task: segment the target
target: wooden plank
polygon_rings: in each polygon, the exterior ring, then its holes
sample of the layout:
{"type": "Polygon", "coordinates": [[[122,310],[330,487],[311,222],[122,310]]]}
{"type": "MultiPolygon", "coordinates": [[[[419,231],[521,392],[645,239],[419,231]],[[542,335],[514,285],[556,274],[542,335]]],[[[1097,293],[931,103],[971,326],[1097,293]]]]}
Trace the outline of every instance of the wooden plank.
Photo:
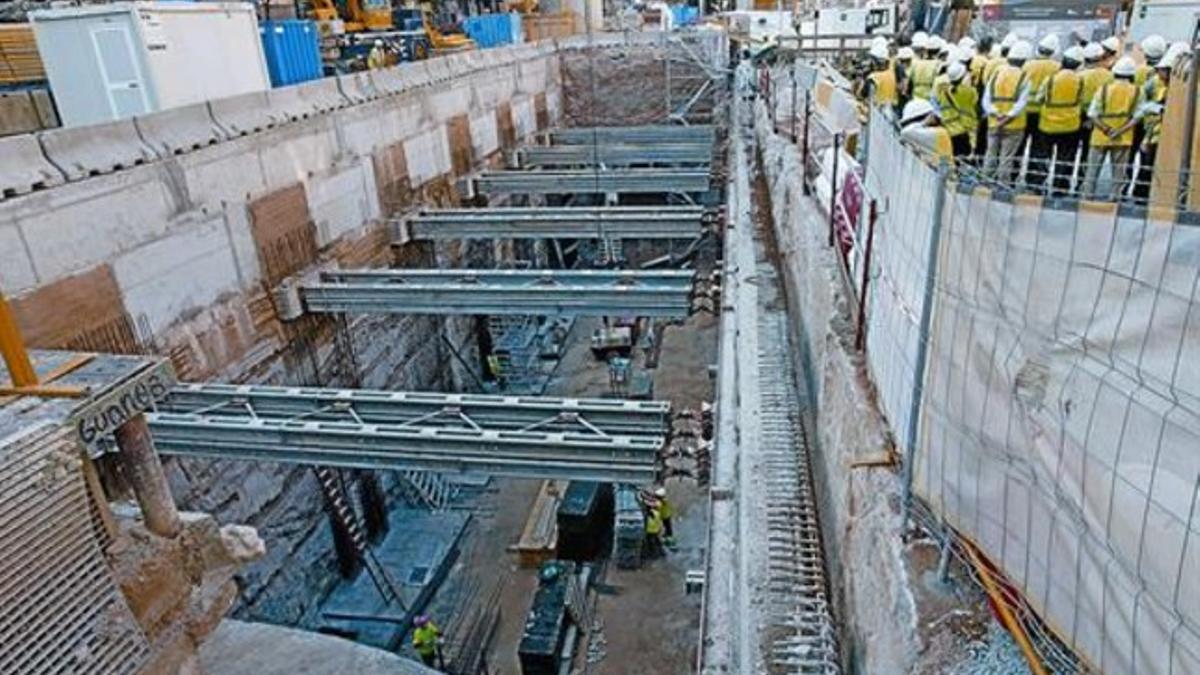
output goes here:
{"type": "Polygon", "coordinates": [[[1173,75],[1162,122],[1162,135],[1159,145],[1152,179],[1151,194],[1151,203],[1158,205],[1169,205],[1174,203],[1180,189],[1180,171],[1182,167],[1185,146],[1184,137],[1186,133],[1188,80],[1191,74],[1178,69],[1173,75]]]}
{"type": "Polygon", "coordinates": [[[27,346],[31,348],[62,349],[81,352],[136,353],[140,352],[132,321],[126,311],[120,289],[109,265],[100,265],[80,274],[45,285],[12,301],[13,310],[27,346]]]}
{"type": "Polygon", "coordinates": [[[514,550],[518,553],[520,567],[528,568],[536,567],[546,560],[550,559],[555,555],[557,542],[557,512],[561,499],[570,481],[560,480],[547,480],[542,482],[538,493],[525,524],[522,534],[514,550]]]}
{"type": "Polygon", "coordinates": [[[318,249],[315,225],[310,217],[304,185],[297,183],[254,199],[250,204],[251,226],[253,236],[262,266],[264,278],[272,288],[287,277],[315,262],[318,249]]]}

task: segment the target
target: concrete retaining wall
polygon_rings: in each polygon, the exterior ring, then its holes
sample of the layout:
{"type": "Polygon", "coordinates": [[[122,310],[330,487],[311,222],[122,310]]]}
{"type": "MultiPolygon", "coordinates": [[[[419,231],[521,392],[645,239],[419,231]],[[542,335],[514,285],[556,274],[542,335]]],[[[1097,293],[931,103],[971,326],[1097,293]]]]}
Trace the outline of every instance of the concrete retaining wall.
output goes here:
{"type": "MultiPolygon", "coordinates": [[[[5,147],[20,150],[3,156],[0,180],[0,288],[15,301],[21,316],[36,323],[57,310],[51,300],[66,294],[113,310],[136,335],[137,348],[169,355],[182,379],[438,390],[462,390],[469,377],[451,357],[440,334],[455,344],[470,363],[478,363],[469,320],[381,316],[353,317],[349,327],[351,350],[338,346],[336,322],[324,318],[283,325],[276,319],[265,279],[270,248],[252,205],[302,187],[304,202],[276,218],[271,226],[311,233],[312,247],[301,265],[434,265],[434,248],[413,243],[393,252],[385,216],[417,205],[454,202],[454,179],[499,158],[502,123],[518,131],[516,140],[535,131],[534,98],[562,101],[557,55],[552,46],[524,45],[348,78],[333,79],[197,105],[117,123],[5,139],[5,147]],[[120,300],[93,294],[86,280],[95,269],[114,279],[120,300]],[[455,174],[451,157],[455,150],[469,161],[455,174]]],[[[312,472],[285,465],[172,460],[167,467],[178,501],[186,508],[212,513],[220,521],[254,525],[268,544],[268,556],[243,571],[238,616],[275,622],[296,622],[335,578],[334,547],[312,472]]],[[[50,347],[131,348],[106,338],[111,329],[89,330],[86,316],[77,335],[57,335],[50,347]]],[[[436,251],[453,265],[491,253],[488,246],[436,251]]]]}

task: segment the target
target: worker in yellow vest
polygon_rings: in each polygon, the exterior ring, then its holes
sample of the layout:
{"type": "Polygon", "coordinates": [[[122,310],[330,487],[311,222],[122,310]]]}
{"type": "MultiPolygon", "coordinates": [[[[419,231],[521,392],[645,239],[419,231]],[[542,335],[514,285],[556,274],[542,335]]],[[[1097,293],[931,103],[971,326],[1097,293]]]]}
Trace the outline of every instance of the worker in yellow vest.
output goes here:
{"type": "Polygon", "coordinates": [[[901,140],[909,143],[923,156],[936,163],[952,163],[954,159],[953,143],[950,134],[941,124],[936,111],[931,103],[924,99],[914,99],[906,105],[901,118],[901,140]]]}
{"type": "Polygon", "coordinates": [[[869,51],[872,73],[867,77],[868,99],[874,106],[894,108],[899,103],[898,81],[895,67],[889,63],[889,52],[886,43],[877,43],[873,43],[869,51]]]}
{"type": "Polygon", "coordinates": [[[973,141],[978,125],[977,107],[979,100],[978,92],[967,76],[967,66],[960,61],[950,64],[945,79],[940,79],[935,88],[935,98],[933,102],[942,125],[951,137],[954,158],[958,160],[968,160],[973,154],[973,141]]]}
{"type": "Polygon", "coordinates": [[[913,48],[916,52],[917,58],[913,61],[908,74],[909,84],[908,99],[928,99],[931,95],[933,83],[936,78],[939,64],[936,58],[937,49],[931,46],[933,40],[923,33],[918,32],[913,39],[913,48]]]}
{"type": "Polygon", "coordinates": [[[654,492],[654,497],[657,504],[657,509],[663,525],[663,542],[667,548],[674,550],[675,546],[673,522],[673,518],[675,510],[673,503],[668,499],[666,487],[659,486],[654,492]]]}
{"type": "Polygon", "coordinates": [[[412,635],[412,646],[425,665],[431,667],[445,667],[444,660],[441,655],[441,631],[427,615],[418,615],[414,621],[414,629],[412,635]]]}
{"type": "Polygon", "coordinates": [[[1105,66],[1111,69],[1119,57],[1121,50],[1121,41],[1115,36],[1110,36],[1099,43],[1103,51],[1103,62],[1105,66]]]}
{"type": "Polygon", "coordinates": [[[662,537],[663,531],[663,522],[661,514],[656,505],[651,504],[647,510],[645,518],[645,553],[647,558],[661,558],[665,553],[662,537]]]}
{"type": "Polygon", "coordinates": [[[1140,89],[1144,87],[1147,81],[1155,72],[1158,63],[1166,55],[1167,47],[1166,40],[1159,35],[1150,35],[1141,42],[1141,49],[1145,62],[1137,67],[1134,83],[1140,89]]]}
{"type": "Polygon", "coordinates": [[[990,36],[985,36],[976,44],[969,36],[960,41],[959,47],[970,53],[971,57],[968,67],[969,74],[972,80],[972,84],[979,90],[985,85],[984,76],[984,71],[990,59],[989,55],[994,44],[994,39],[990,36]]]}
{"type": "Polygon", "coordinates": [[[989,132],[987,153],[984,164],[984,174],[991,179],[1003,182],[1014,181],[1019,174],[1020,164],[1025,139],[1026,125],[1025,110],[1032,96],[1027,76],[1022,68],[1032,55],[1032,47],[1028,42],[1018,41],[1009,51],[1006,65],[1001,66],[992,77],[984,93],[983,109],[988,121],[989,132]]]}
{"type": "Polygon", "coordinates": [[[1130,57],[1122,57],[1113,67],[1114,80],[1103,86],[1090,103],[1088,117],[1092,120],[1093,128],[1091,132],[1084,192],[1087,197],[1096,197],[1098,178],[1102,167],[1107,159],[1112,165],[1112,192],[1109,197],[1122,198],[1127,184],[1127,174],[1132,155],[1134,127],[1145,111],[1142,105],[1142,96],[1133,81],[1136,74],[1136,65],[1130,57]]]}
{"type": "Polygon", "coordinates": [[[368,54],[367,61],[367,65],[368,69],[373,70],[381,69],[387,67],[387,55],[383,40],[376,39],[368,54]]]}
{"type": "MultiPolygon", "coordinates": [[[[1059,39],[1056,34],[1047,34],[1039,43],[1037,47],[1037,57],[1026,62],[1022,68],[1027,77],[1031,92],[1035,94],[1040,91],[1042,87],[1049,78],[1061,68],[1060,63],[1054,58],[1060,46],[1059,39]]],[[[1035,95],[1026,110],[1028,134],[1032,140],[1038,133],[1038,124],[1041,108],[1035,95]]]]}
{"type": "Polygon", "coordinates": [[[897,50],[896,64],[897,86],[898,96],[897,109],[902,110],[911,97],[911,84],[910,75],[915,56],[914,49],[906,45],[897,50]]]}
{"type": "Polygon", "coordinates": [[[1158,146],[1162,132],[1162,118],[1167,99],[1171,73],[1178,56],[1178,52],[1169,52],[1156,61],[1156,70],[1150,74],[1141,90],[1144,103],[1144,113],[1142,124],[1145,131],[1143,139],[1138,147],[1140,155],[1139,169],[1135,179],[1133,194],[1136,199],[1143,203],[1149,199],[1158,146]]]}
{"type": "Polygon", "coordinates": [[[1030,151],[1029,184],[1035,188],[1045,187],[1047,192],[1053,196],[1066,194],[1069,190],[1073,167],[1080,145],[1084,101],[1083,94],[1083,81],[1078,71],[1084,60],[1082,47],[1074,46],[1064,51],[1061,68],[1043,83],[1034,99],[1041,105],[1041,114],[1038,121],[1038,133],[1033,138],[1030,151]],[[1053,185],[1046,185],[1053,155],[1053,185]]]}
{"type": "Polygon", "coordinates": [[[1086,150],[1089,145],[1092,122],[1086,117],[1087,110],[1095,96],[1104,85],[1112,81],[1113,77],[1110,69],[1104,65],[1104,50],[1098,42],[1088,43],[1084,48],[1085,68],[1079,73],[1083,82],[1082,99],[1084,118],[1080,133],[1080,146],[1086,150]]]}

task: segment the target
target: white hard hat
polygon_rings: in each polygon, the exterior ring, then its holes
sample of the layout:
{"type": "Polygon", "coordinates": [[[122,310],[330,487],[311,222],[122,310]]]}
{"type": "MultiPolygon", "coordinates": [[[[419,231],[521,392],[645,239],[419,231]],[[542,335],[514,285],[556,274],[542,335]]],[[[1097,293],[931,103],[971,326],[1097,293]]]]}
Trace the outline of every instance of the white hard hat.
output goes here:
{"type": "Polygon", "coordinates": [[[1119,39],[1115,36],[1111,36],[1101,41],[1100,45],[1108,54],[1115,54],[1119,52],[1121,47],[1119,39]]]}
{"type": "Polygon", "coordinates": [[[897,59],[900,61],[909,61],[914,59],[915,55],[913,48],[905,46],[906,47],[902,47],[898,50],[897,59]]]}
{"type": "Polygon", "coordinates": [[[924,31],[919,31],[914,33],[911,40],[911,47],[914,49],[925,49],[928,47],[929,37],[924,31]]]}
{"type": "Polygon", "coordinates": [[[913,123],[923,121],[935,111],[929,100],[917,98],[912,100],[905,105],[901,118],[901,126],[907,126],[913,123]]]}
{"type": "Polygon", "coordinates": [[[1081,64],[1085,61],[1084,49],[1077,45],[1070,47],[1063,52],[1063,59],[1072,61],[1081,64]]]}
{"type": "Polygon", "coordinates": [[[958,41],[957,46],[962,49],[974,49],[977,47],[977,43],[975,39],[969,36],[964,36],[958,41]]]}
{"type": "Polygon", "coordinates": [[[376,39],[374,42],[374,46],[383,46],[384,42],[380,39],[376,39]]]}
{"type": "Polygon", "coordinates": [[[966,76],[967,70],[963,63],[959,62],[955,62],[950,64],[947,70],[947,76],[952,83],[958,83],[966,76]]]}
{"type": "Polygon", "coordinates": [[[666,497],[667,493],[665,487],[659,487],[654,490],[654,495],[657,497],[662,498],[666,497]]]}
{"type": "Polygon", "coordinates": [[[1003,55],[1002,48],[999,44],[994,44],[989,52],[988,56],[993,59],[999,58],[1003,55]]]}
{"type": "Polygon", "coordinates": [[[1020,40],[1011,47],[1008,56],[1009,60],[1024,61],[1029,60],[1033,55],[1033,49],[1028,41],[1020,40]]]}
{"type": "Polygon", "coordinates": [[[952,45],[949,45],[942,50],[941,54],[943,60],[947,63],[952,63],[959,60],[959,51],[957,47],[952,45]]]}
{"type": "Polygon", "coordinates": [[[1119,59],[1113,67],[1112,72],[1114,76],[1121,77],[1127,77],[1131,78],[1135,76],[1138,67],[1131,57],[1126,56],[1119,59]]]}
{"type": "Polygon", "coordinates": [[[1166,41],[1159,35],[1150,35],[1142,41],[1141,48],[1147,59],[1154,60],[1160,59],[1164,56],[1167,49],[1166,41]]]}
{"type": "Polygon", "coordinates": [[[869,56],[877,60],[886,61],[889,55],[889,51],[886,44],[873,43],[870,48],[869,52],[869,56]]]}
{"type": "Polygon", "coordinates": [[[1086,45],[1082,51],[1086,61],[1093,62],[1100,60],[1104,55],[1104,51],[1099,43],[1092,42],[1086,45]]]}
{"type": "Polygon", "coordinates": [[[1154,67],[1157,69],[1161,69],[1172,70],[1177,62],[1180,52],[1176,52],[1168,51],[1166,55],[1165,55],[1156,62],[1154,67]]]}
{"type": "Polygon", "coordinates": [[[1171,69],[1178,61],[1180,57],[1191,53],[1190,46],[1182,42],[1175,42],[1170,45],[1166,51],[1166,53],[1159,61],[1156,67],[1171,69]]]}
{"type": "Polygon", "coordinates": [[[1038,45],[1039,52],[1046,55],[1051,55],[1058,51],[1060,44],[1058,36],[1055,34],[1051,33],[1042,38],[1038,45]]]}
{"type": "Polygon", "coordinates": [[[975,47],[971,47],[965,48],[959,47],[957,53],[957,61],[963,63],[969,63],[977,54],[975,47]]]}
{"type": "Polygon", "coordinates": [[[945,46],[945,41],[939,36],[935,35],[929,37],[927,43],[927,50],[936,52],[940,52],[945,46]]]}
{"type": "Polygon", "coordinates": [[[1009,32],[1003,39],[1001,43],[1002,48],[1010,49],[1021,39],[1015,33],[1009,32]]]}

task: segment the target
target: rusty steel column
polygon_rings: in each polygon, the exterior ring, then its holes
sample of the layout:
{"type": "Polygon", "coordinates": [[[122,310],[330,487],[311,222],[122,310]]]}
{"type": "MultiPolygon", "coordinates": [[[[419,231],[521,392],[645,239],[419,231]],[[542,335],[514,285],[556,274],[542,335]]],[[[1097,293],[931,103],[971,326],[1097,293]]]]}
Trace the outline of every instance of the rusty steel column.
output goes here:
{"type": "Polygon", "coordinates": [[[156,453],[151,435],[144,415],[140,414],[128,421],[116,430],[115,436],[119,449],[119,456],[124,475],[132,487],[142,512],[147,529],[157,535],[170,538],[176,536],[181,528],[181,521],[160,460],[156,453]]]}

